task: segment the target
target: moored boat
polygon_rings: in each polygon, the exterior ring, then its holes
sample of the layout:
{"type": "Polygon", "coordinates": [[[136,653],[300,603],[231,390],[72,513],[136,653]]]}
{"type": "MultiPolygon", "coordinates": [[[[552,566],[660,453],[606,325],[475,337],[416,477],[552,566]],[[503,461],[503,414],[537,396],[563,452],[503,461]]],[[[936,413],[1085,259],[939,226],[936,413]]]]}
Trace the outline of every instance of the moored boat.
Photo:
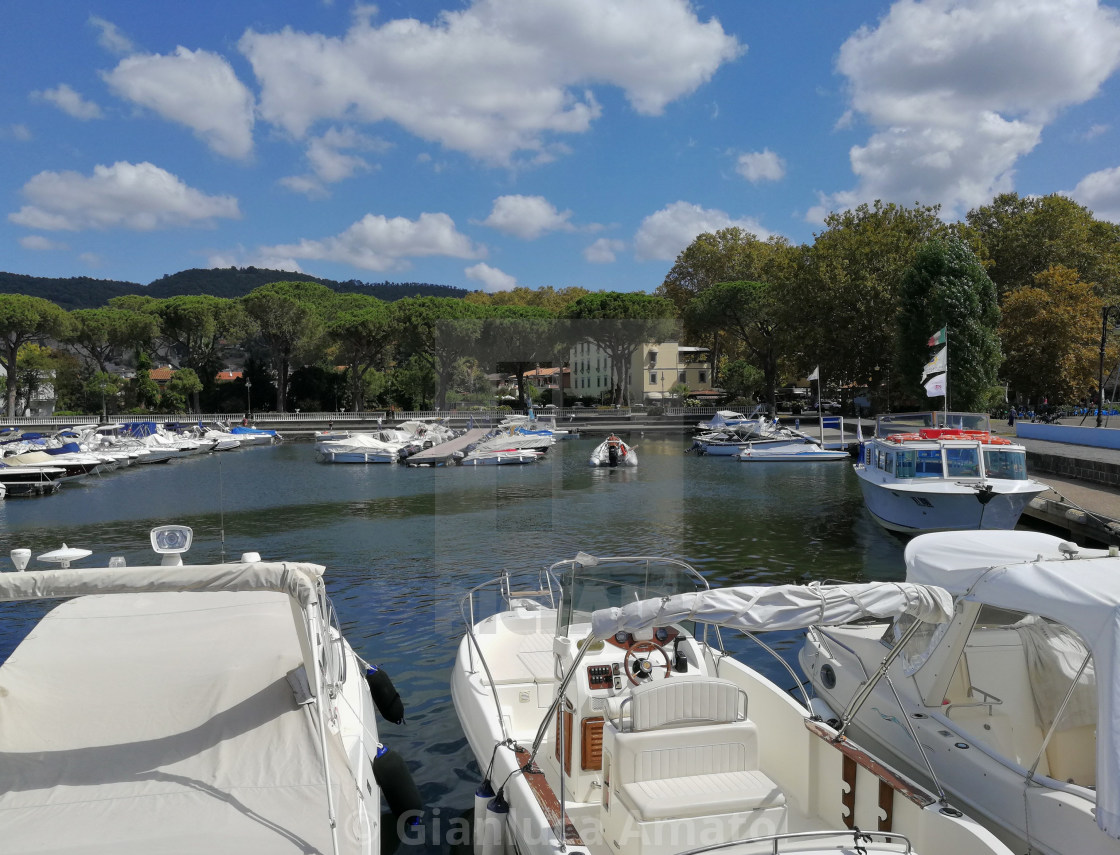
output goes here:
{"type": "MultiPolygon", "coordinates": [[[[0,814],[3,818],[5,852],[135,853],[166,852],[377,853],[380,845],[381,795],[400,814],[418,810],[420,801],[402,760],[380,745],[374,707],[396,722],[403,714],[385,677],[362,660],[346,641],[324,588],[323,567],[308,563],[263,561],[254,553],[217,565],[183,565],[181,555],[191,544],[189,528],[164,525],[152,531],[152,547],[164,556],[159,566],[80,568],[26,571],[28,550],[13,551],[17,572],[0,573],[0,602],[60,600],[0,667],[0,814]]],[[[89,554],[74,549],[63,557],[89,554]]]]}
{"type": "Polygon", "coordinates": [[[758,670],[725,654],[718,626],[747,630],[795,628],[816,621],[906,611],[925,619],[944,620],[945,593],[916,586],[880,584],[811,588],[787,586],[714,590],[685,562],[644,556],[596,557],[582,554],[558,564],[531,590],[517,590],[507,576],[472,591],[462,605],[467,627],[452,673],[452,699],[483,778],[475,803],[475,853],[515,852],[553,855],[567,851],[604,855],[668,855],[687,852],[918,853],[932,855],[1010,855],[992,834],[845,739],[758,670]]]}
{"type": "Polygon", "coordinates": [[[633,467],[638,465],[638,458],[635,450],[615,434],[611,434],[592,451],[589,462],[591,466],[604,467],[633,467]]]}
{"type": "Polygon", "coordinates": [[[1027,476],[1025,448],[991,432],[987,414],[950,413],[947,422],[957,427],[938,427],[938,413],[924,413],[899,416],[882,416],[878,419],[875,437],[864,444],[860,462],[854,465],[866,506],[875,520],[889,530],[906,534],[943,530],[1013,529],[1030,499],[1049,488],[1027,476]]]}
{"type": "Polygon", "coordinates": [[[799,660],[817,694],[861,744],[889,758],[893,764],[937,786],[1003,838],[1016,851],[1055,855],[1120,853],[1120,705],[1115,664],[1120,658],[1120,558],[1115,550],[1084,549],[1048,534],[1024,531],[971,531],[925,534],[911,540],[905,550],[906,580],[941,586],[955,598],[953,620],[932,632],[919,630],[907,639],[908,620],[811,629],[799,660]],[[884,658],[888,642],[901,652],[898,658],[884,658]],[[884,673],[884,679],[869,682],[868,674],[884,673]],[[867,697],[858,707],[852,703],[857,694],[867,697]]]}

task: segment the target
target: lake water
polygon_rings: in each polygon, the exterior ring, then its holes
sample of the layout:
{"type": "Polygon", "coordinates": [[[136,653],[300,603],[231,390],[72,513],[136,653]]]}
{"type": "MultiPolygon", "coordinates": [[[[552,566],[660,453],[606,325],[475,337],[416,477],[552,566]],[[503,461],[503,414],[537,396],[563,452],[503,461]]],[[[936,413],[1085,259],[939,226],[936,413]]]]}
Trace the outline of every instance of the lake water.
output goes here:
{"type": "MultiPolygon", "coordinates": [[[[408,760],[428,807],[447,817],[469,809],[479,773],[459,726],[449,695],[449,675],[463,627],[458,608],[462,593],[502,570],[531,573],[581,550],[598,555],[665,555],[687,560],[715,585],[902,578],[902,543],[879,528],[866,513],[851,465],[841,462],[802,464],[740,464],[730,458],[686,456],[689,438],[633,434],[641,465],[625,470],[594,469],[586,462],[597,439],[558,442],[543,463],[526,466],[427,468],[317,464],[310,443],[288,443],[128,469],[70,484],[53,497],[0,501],[0,563],[8,570],[7,550],[27,546],[34,556],[65,544],[95,551],[84,566],[104,565],[112,555],[124,555],[129,564],[154,563],[147,535],[156,524],[179,523],[193,527],[196,540],[187,560],[211,562],[226,558],[257,550],[264,559],[312,561],[327,566],[327,586],[350,642],[363,658],[386,667],[405,701],[408,721],[401,728],[384,723],[381,737],[408,760]]],[[[44,609],[23,604],[0,607],[0,659],[7,656],[44,609]]],[[[775,645],[791,660],[799,639],[780,637],[775,645]]],[[[776,665],[770,673],[781,686],[792,682],[776,665]]]]}

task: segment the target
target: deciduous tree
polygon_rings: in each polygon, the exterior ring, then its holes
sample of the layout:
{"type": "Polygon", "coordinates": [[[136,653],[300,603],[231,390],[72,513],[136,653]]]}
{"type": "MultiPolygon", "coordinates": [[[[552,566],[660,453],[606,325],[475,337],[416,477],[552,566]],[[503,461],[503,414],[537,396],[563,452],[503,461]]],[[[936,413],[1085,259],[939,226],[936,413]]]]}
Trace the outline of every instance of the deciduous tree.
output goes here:
{"type": "Polygon", "coordinates": [[[66,312],[53,303],[40,298],[17,294],[0,294],[0,365],[4,370],[8,379],[7,388],[7,413],[14,416],[18,381],[17,376],[18,354],[21,347],[29,342],[40,342],[50,336],[57,336],[63,332],[67,323],[66,312]]]}

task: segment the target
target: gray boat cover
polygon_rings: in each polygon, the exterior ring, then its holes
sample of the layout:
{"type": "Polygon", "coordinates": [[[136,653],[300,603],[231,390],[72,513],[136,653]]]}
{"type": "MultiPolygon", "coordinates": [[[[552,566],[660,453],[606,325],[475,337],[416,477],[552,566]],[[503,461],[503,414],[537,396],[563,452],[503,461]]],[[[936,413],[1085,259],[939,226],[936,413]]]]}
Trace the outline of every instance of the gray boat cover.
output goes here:
{"type": "MultiPolygon", "coordinates": [[[[154,591],[113,596],[81,596],[58,605],[33,630],[0,669],[0,850],[14,853],[102,853],[116,855],[183,853],[328,853],[332,851],[324,774],[313,704],[298,705],[285,675],[304,664],[291,598],[304,603],[314,593],[309,574],[321,570],[313,565],[256,564],[206,568],[166,567],[0,574],[2,599],[23,599],[31,589],[55,595],[114,591],[127,575],[129,585],[154,591]]],[[[327,743],[342,852],[357,852],[358,794],[340,742],[331,736],[327,743]]]]}

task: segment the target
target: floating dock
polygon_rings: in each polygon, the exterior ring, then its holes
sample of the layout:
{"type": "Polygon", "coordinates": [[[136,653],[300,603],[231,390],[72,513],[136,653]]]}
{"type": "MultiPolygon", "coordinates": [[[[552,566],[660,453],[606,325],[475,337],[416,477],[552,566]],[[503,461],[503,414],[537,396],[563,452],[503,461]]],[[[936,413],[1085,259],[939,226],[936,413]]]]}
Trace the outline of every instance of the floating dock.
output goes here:
{"type": "Polygon", "coordinates": [[[457,452],[461,452],[467,447],[479,441],[490,432],[491,428],[475,428],[456,438],[420,451],[404,460],[408,466],[439,466],[446,465],[457,452]]]}

